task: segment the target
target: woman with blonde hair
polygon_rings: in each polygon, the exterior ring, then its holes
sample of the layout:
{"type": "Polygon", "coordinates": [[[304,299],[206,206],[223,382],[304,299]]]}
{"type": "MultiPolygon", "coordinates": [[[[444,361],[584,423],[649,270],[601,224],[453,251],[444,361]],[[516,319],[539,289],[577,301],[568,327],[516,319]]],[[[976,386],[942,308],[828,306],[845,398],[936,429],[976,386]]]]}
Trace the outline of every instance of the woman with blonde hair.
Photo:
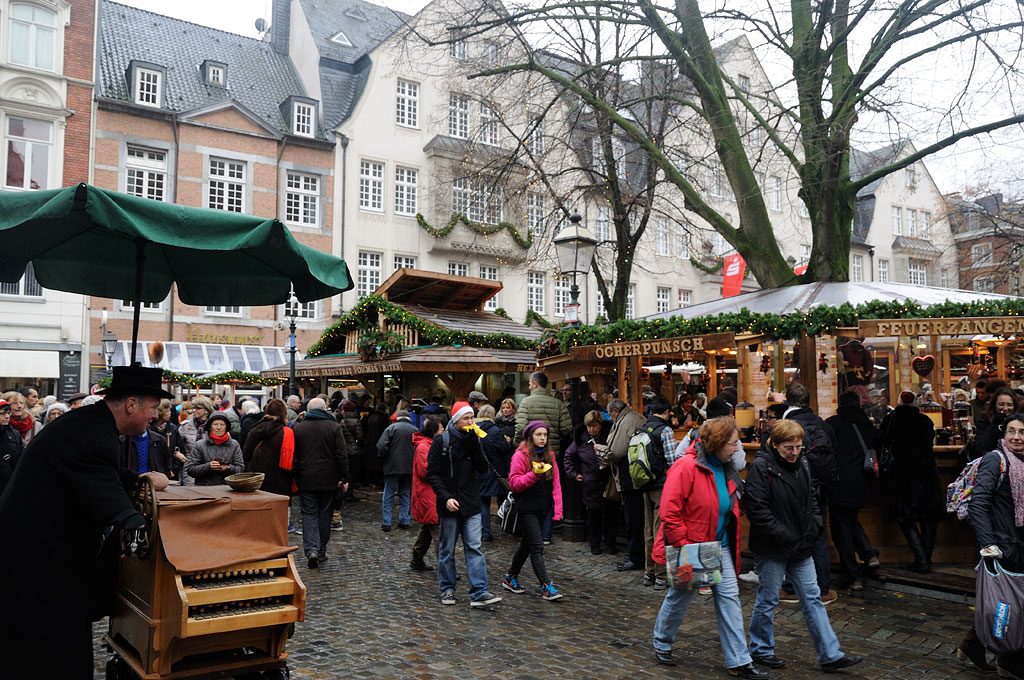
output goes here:
{"type": "Polygon", "coordinates": [[[482,538],[483,542],[493,542],[493,536],[490,515],[490,508],[493,497],[497,497],[500,503],[504,489],[499,478],[507,477],[510,459],[513,452],[513,448],[494,421],[495,409],[490,404],[484,404],[479,409],[475,422],[487,435],[481,439],[481,448],[489,463],[487,470],[477,475],[480,492],[482,538]]]}
{"type": "Polygon", "coordinates": [[[27,446],[33,438],[42,428],[42,424],[37,421],[27,406],[24,396],[18,391],[11,391],[3,394],[2,398],[11,405],[9,425],[21,436],[23,443],[27,446]]]}
{"type": "Polygon", "coordinates": [[[515,431],[516,416],[518,411],[514,398],[505,398],[501,402],[495,415],[494,420],[495,424],[499,427],[502,433],[506,438],[509,443],[513,442],[515,431]]]}
{"type": "Polygon", "coordinates": [[[191,399],[192,413],[179,427],[179,433],[185,450],[186,458],[190,455],[196,444],[205,438],[207,421],[215,412],[213,404],[207,397],[198,396],[191,399]]]}

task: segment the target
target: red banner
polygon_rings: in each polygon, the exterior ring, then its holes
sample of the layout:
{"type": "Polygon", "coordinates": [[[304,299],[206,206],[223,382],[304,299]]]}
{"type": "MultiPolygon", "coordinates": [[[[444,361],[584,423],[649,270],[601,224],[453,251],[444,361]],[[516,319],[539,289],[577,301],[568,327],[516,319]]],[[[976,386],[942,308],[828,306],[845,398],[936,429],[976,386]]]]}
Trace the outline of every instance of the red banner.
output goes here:
{"type": "Polygon", "coordinates": [[[723,267],[723,297],[728,297],[740,294],[745,271],[745,262],[740,254],[733,254],[725,257],[723,267]]]}

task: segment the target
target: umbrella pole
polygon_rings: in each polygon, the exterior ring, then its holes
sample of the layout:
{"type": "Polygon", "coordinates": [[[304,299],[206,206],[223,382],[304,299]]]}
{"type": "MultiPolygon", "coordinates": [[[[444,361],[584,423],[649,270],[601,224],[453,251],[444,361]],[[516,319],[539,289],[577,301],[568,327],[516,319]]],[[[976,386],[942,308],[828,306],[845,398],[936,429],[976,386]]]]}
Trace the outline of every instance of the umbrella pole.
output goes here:
{"type": "Polygon", "coordinates": [[[142,239],[136,239],[136,270],[135,289],[133,303],[133,320],[131,354],[130,365],[135,365],[137,360],[137,346],[140,321],[141,300],[145,254],[144,250],[146,242],[142,239]]]}

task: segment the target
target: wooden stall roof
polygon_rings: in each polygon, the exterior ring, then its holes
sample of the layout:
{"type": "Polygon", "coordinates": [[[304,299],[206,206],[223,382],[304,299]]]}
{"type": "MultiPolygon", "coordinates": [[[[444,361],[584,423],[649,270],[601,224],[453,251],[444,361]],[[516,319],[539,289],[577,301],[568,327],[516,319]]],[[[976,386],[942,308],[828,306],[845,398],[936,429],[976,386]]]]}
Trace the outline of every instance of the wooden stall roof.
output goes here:
{"type": "Polygon", "coordinates": [[[427,307],[451,310],[471,310],[482,311],[483,303],[502,290],[502,283],[473,277],[463,277],[420,270],[400,268],[375,290],[392,303],[417,305],[427,307]]]}
{"type": "Polygon", "coordinates": [[[481,334],[503,333],[529,339],[540,339],[543,330],[507,319],[490,312],[427,307],[419,304],[396,304],[425,321],[441,328],[481,334]]]}
{"type": "MultiPolygon", "coordinates": [[[[523,350],[496,349],[462,346],[431,346],[407,349],[394,356],[382,361],[362,362],[357,354],[334,355],[309,358],[296,362],[296,377],[303,378],[361,376],[400,372],[530,372],[536,370],[535,352],[523,350]]],[[[290,373],[288,364],[268,369],[260,373],[264,377],[287,378],[290,373]]]]}

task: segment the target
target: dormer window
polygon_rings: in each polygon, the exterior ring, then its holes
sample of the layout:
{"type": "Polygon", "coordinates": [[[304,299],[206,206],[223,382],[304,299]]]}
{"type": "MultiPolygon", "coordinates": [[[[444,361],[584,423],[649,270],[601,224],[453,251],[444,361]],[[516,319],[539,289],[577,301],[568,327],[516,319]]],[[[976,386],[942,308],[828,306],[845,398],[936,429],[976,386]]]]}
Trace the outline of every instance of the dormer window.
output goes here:
{"type": "Polygon", "coordinates": [[[352,47],[353,45],[347,37],[343,31],[339,30],[331,38],[331,42],[347,47],[352,47]]]}
{"type": "Polygon", "coordinates": [[[313,122],[314,108],[311,104],[300,102],[294,102],[293,122],[294,120],[293,130],[296,135],[308,137],[312,137],[314,133],[314,126],[313,122]]]}
{"type": "Polygon", "coordinates": [[[160,107],[161,103],[162,89],[163,85],[162,81],[163,75],[160,71],[139,67],[135,69],[135,82],[134,86],[135,102],[142,105],[156,107],[160,107]]]}
{"type": "Polygon", "coordinates": [[[220,87],[226,87],[226,65],[222,63],[208,60],[203,62],[201,69],[204,78],[208,84],[220,87]]]}

